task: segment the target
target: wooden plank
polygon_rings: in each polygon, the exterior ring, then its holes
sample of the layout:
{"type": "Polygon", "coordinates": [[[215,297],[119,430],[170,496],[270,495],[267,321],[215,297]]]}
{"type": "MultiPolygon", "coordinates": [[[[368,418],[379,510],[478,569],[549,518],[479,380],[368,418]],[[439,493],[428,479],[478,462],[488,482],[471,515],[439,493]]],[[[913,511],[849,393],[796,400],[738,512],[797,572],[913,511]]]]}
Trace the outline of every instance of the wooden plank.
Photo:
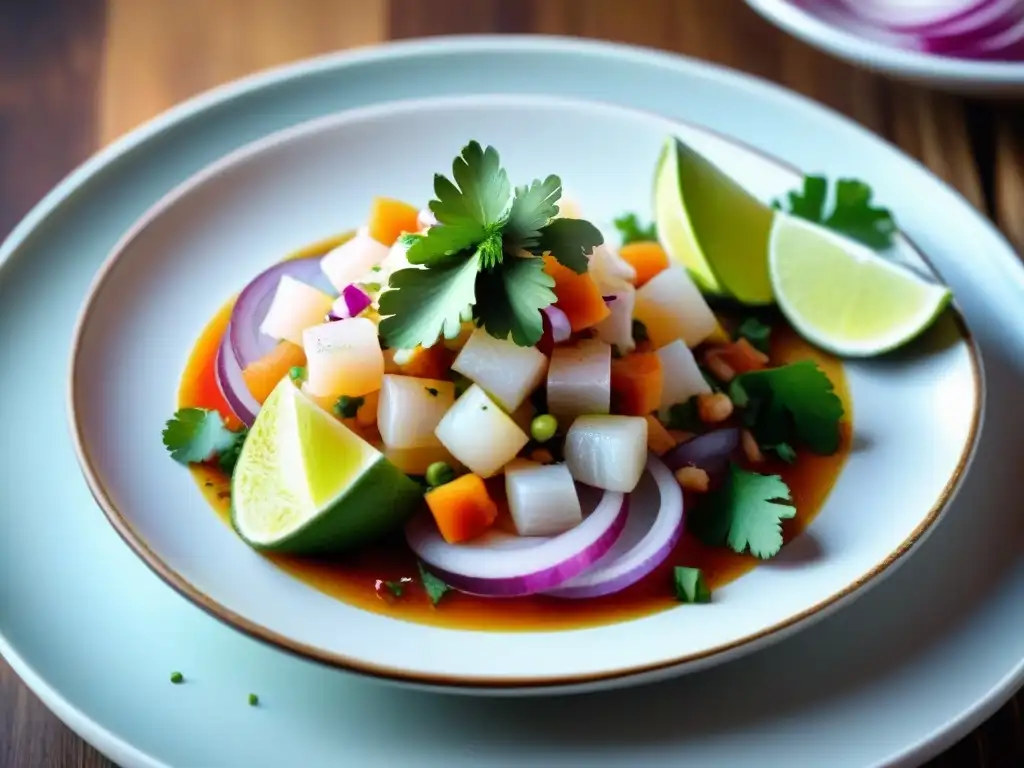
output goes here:
{"type": "Polygon", "coordinates": [[[109,0],[108,23],[100,97],[100,136],[103,144],[181,101],[212,87],[253,72],[306,57],[376,42],[385,36],[386,0],[131,0],[109,0]]]}

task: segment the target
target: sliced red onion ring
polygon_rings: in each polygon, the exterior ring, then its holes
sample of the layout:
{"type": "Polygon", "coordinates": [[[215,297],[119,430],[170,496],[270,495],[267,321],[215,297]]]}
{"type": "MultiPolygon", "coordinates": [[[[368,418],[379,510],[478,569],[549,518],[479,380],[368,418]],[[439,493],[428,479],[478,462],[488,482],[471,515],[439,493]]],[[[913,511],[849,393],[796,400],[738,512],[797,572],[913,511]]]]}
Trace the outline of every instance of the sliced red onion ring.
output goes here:
{"type": "Polygon", "coordinates": [[[682,492],[671,471],[658,459],[652,455],[648,457],[647,470],[635,491],[630,494],[629,516],[622,534],[609,551],[596,563],[581,574],[544,594],[562,598],[591,598],[616,593],[630,586],[646,576],[659,566],[672,551],[681,537],[684,521],[684,505],[682,492]],[[659,505],[636,503],[639,498],[656,492],[661,496],[659,505]]]}
{"type": "Polygon", "coordinates": [[[913,7],[890,0],[841,0],[842,4],[853,14],[867,21],[897,32],[926,35],[939,32],[951,25],[969,23],[972,18],[989,10],[994,6],[999,4],[1000,0],[935,0],[922,8],[922,3],[912,3],[913,7]]]}
{"type": "Polygon", "coordinates": [[[557,344],[566,341],[570,338],[572,332],[570,322],[565,312],[552,304],[542,310],[546,316],[551,328],[552,341],[557,344]]]}
{"type": "Polygon", "coordinates": [[[242,375],[242,369],[239,365],[235,356],[231,349],[229,334],[226,332],[218,350],[215,369],[217,386],[225,400],[237,418],[247,426],[251,427],[261,406],[250,393],[242,375]]]}
{"type": "Polygon", "coordinates": [[[283,261],[267,269],[250,282],[240,294],[233,309],[227,333],[239,370],[242,370],[274,349],[278,341],[262,333],[260,327],[272,301],[281,277],[286,275],[317,288],[330,295],[336,294],[320,267],[320,256],[283,261]]]}
{"type": "Polygon", "coordinates": [[[471,594],[492,597],[511,597],[528,595],[553,589],[581,573],[605,555],[620,536],[628,515],[628,503],[623,494],[605,491],[596,505],[591,504],[601,491],[583,486],[578,486],[585,510],[589,505],[593,510],[578,526],[562,534],[551,537],[521,537],[495,530],[470,542],[450,545],[443,539],[429,513],[418,514],[406,525],[406,538],[412,550],[435,574],[453,588],[471,594]]]}
{"type": "Polygon", "coordinates": [[[732,427],[726,427],[696,437],[671,449],[661,457],[666,466],[673,472],[685,466],[693,466],[703,469],[711,474],[715,474],[726,467],[730,455],[736,450],[740,443],[740,429],[732,427]]]}

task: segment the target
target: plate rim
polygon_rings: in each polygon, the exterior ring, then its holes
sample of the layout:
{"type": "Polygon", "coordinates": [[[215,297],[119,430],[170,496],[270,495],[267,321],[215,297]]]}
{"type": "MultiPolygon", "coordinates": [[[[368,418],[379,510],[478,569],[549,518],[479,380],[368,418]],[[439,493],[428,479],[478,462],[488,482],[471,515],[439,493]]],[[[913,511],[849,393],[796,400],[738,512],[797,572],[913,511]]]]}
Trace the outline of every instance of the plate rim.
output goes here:
{"type": "Polygon", "coordinates": [[[906,50],[854,35],[819,18],[788,0],[746,0],[747,4],[763,18],[789,34],[834,57],[855,62],[860,66],[879,72],[884,71],[900,77],[910,77],[933,82],[940,80],[961,85],[985,86],[994,88],[1024,86],[1024,63],[970,60],[906,50]]]}
{"type": "MultiPolygon", "coordinates": [[[[77,462],[91,494],[113,528],[135,554],[168,586],[221,622],[261,642],[316,663],[383,680],[443,689],[506,690],[541,692],[637,677],[660,672],[677,674],[723,662],[771,644],[849,604],[890,575],[933,530],[958,493],[979,445],[986,404],[986,386],[981,351],[960,311],[954,306],[953,315],[958,331],[966,345],[972,377],[974,406],[967,436],[955,466],[933,504],[905,540],[878,563],[828,597],[784,619],[733,640],[700,651],[653,662],[586,673],[504,676],[425,672],[372,662],[305,643],[243,616],[202,591],[160,557],[114,501],[88,447],[88,441],[78,415],[76,373],[81,366],[80,345],[100,290],[133,241],[153,222],[199,186],[275,146],[390,112],[473,104],[547,104],[629,114],[718,136],[733,146],[742,147],[773,164],[800,173],[796,167],[760,149],[696,123],[668,117],[655,112],[594,99],[531,94],[465,94],[382,101],[354,109],[342,110],[301,122],[257,138],[216,159],[176,185],[145,210],[111,248],[90,283],[75,322],[71,344],[66,403],[71,438],[77,462]]],[[[940,274],[932,262],[909,238],[900,234],[935,274],[940,274]]]]}

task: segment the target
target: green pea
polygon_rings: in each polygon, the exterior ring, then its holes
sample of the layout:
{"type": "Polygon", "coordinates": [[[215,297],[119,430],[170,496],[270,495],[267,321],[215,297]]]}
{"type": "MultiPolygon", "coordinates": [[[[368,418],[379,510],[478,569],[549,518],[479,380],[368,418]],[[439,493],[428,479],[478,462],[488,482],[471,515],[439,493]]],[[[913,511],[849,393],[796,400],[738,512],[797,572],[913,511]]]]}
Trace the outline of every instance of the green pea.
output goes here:
{"type": "Polygon", "coordinates": [[[537,416],[532,420],[530,428],[531,435],[534,440],[540,443],[546,442],[556,435],[558,427],[557,419],[549,414],[543,414],[537,416]]]}
{"type": "Polygon", "coordinates": [[[452,481],[455,477],[454,470],[446,463],[442,461],[431,464],[427,469],[425,478],[429,486],[433,488],[440,486],[452,481]]]}

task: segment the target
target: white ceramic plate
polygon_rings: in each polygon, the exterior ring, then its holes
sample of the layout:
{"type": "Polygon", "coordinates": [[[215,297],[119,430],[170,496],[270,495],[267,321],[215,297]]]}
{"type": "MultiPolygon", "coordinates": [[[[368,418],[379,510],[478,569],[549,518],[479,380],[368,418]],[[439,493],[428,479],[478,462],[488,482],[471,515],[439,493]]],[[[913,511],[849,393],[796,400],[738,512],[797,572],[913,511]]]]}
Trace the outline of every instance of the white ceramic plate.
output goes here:
{"type": "Polygon", "coordinates": [[[484,71],[489,92],[532,92],[604,99],[710,125],[804,168],[868,177],[951,283],[986,357],[987,412],[1007,415],[1017,409],[1024,366],[1024,274],[1011,248],[986,219],[923,167],[851,121],[781,88],[707,64],[651,51],[578,40],[499,37],[409,42],[309,61],[201,96],[112,145],[57,187],[0,247],[0,422],[0,653],[62,719],[124,768],[305,765],[501,766],[538,765],[653,766],[915,766],[946,748],[989,716],[1024,682],[1024,526],[1020,526],[1017,457],[1024,453],[1024,436],[1013,418],[987,418],[972,471],[944,520],[905,567],[853,605],[767,650],[663,684],[578,698],[482,699],[411,693],[304,662],[244,637],[181,599],[135,557],[95,508],[66,435],[66,366],[74,321],[95,272],[125,230],[175,185],[228,151],[296,122],[377,101],[479,91],[484,71]],[[166,676],[177,668],[187,673],[187,686],[171,686],[166,676]],[[245,706],[249,691],[260,694],[260,708],[245,706]]]}
{"type": "Polygon", "coordinates": [[[810,45],[855,65],[903,80],[956,93],[1008,97],[1018,96],[1024,92],[1024,62],[999,62],[973,61],[909,51],[874,40],[832,23],[826,15],[818,15],[795,5],[789,0],[747,0],[748,5],[772,23],[810,45]]]}
{"type": "MultiPolygon", "coordinates": [[[[853,404],[854,447],[832,492],[809,530],[775,560],[717,591],[713,605],[699,609],[682,606],[644,618],[597,628],[555,632],[470,632],[402,622],[400,602],[389,616],[371,613],[338,601],[291,577],[252,551],[213,514],[188,473],[169,459],[159,435],[174,406],[184,362],[205,323],[251,278],[298,247],[360,224],[373,191],[426,205],[433,179],[471,138],[496,147],[516,184],[556,171],[588,217],[603,223],[630,209],[647,218],[653,169],[666,135],[677,134],[767,201],[800,184],[800,177],[780,164],[718,136],[626,108],[542,97],[477,96],[387,104],[333,116],[267,138],[234,154],[183,185],[144,216],[113,252],[83,310],[71,370],[71,425],[90,484],[113,523],[140,555],[172,585],[214,614],[253,635],[318,660],[392,679],[437,685],[529,689],[577,684],[604,684],[643,672],[654,679],[745,653],[827,612],[884,574],[930,531],[956,489],[977,435],[981,409],[980,365],[951,312],[930,336],[894,357],[846,365],[853,404]]],[[[900,255],[911,261],[913,253],[904,242],[900,255]]],[[[640,494],[637,503],[658,504],[640,494]]],[[[586,608],[570,601],[564,610],[586,608]]]]}

